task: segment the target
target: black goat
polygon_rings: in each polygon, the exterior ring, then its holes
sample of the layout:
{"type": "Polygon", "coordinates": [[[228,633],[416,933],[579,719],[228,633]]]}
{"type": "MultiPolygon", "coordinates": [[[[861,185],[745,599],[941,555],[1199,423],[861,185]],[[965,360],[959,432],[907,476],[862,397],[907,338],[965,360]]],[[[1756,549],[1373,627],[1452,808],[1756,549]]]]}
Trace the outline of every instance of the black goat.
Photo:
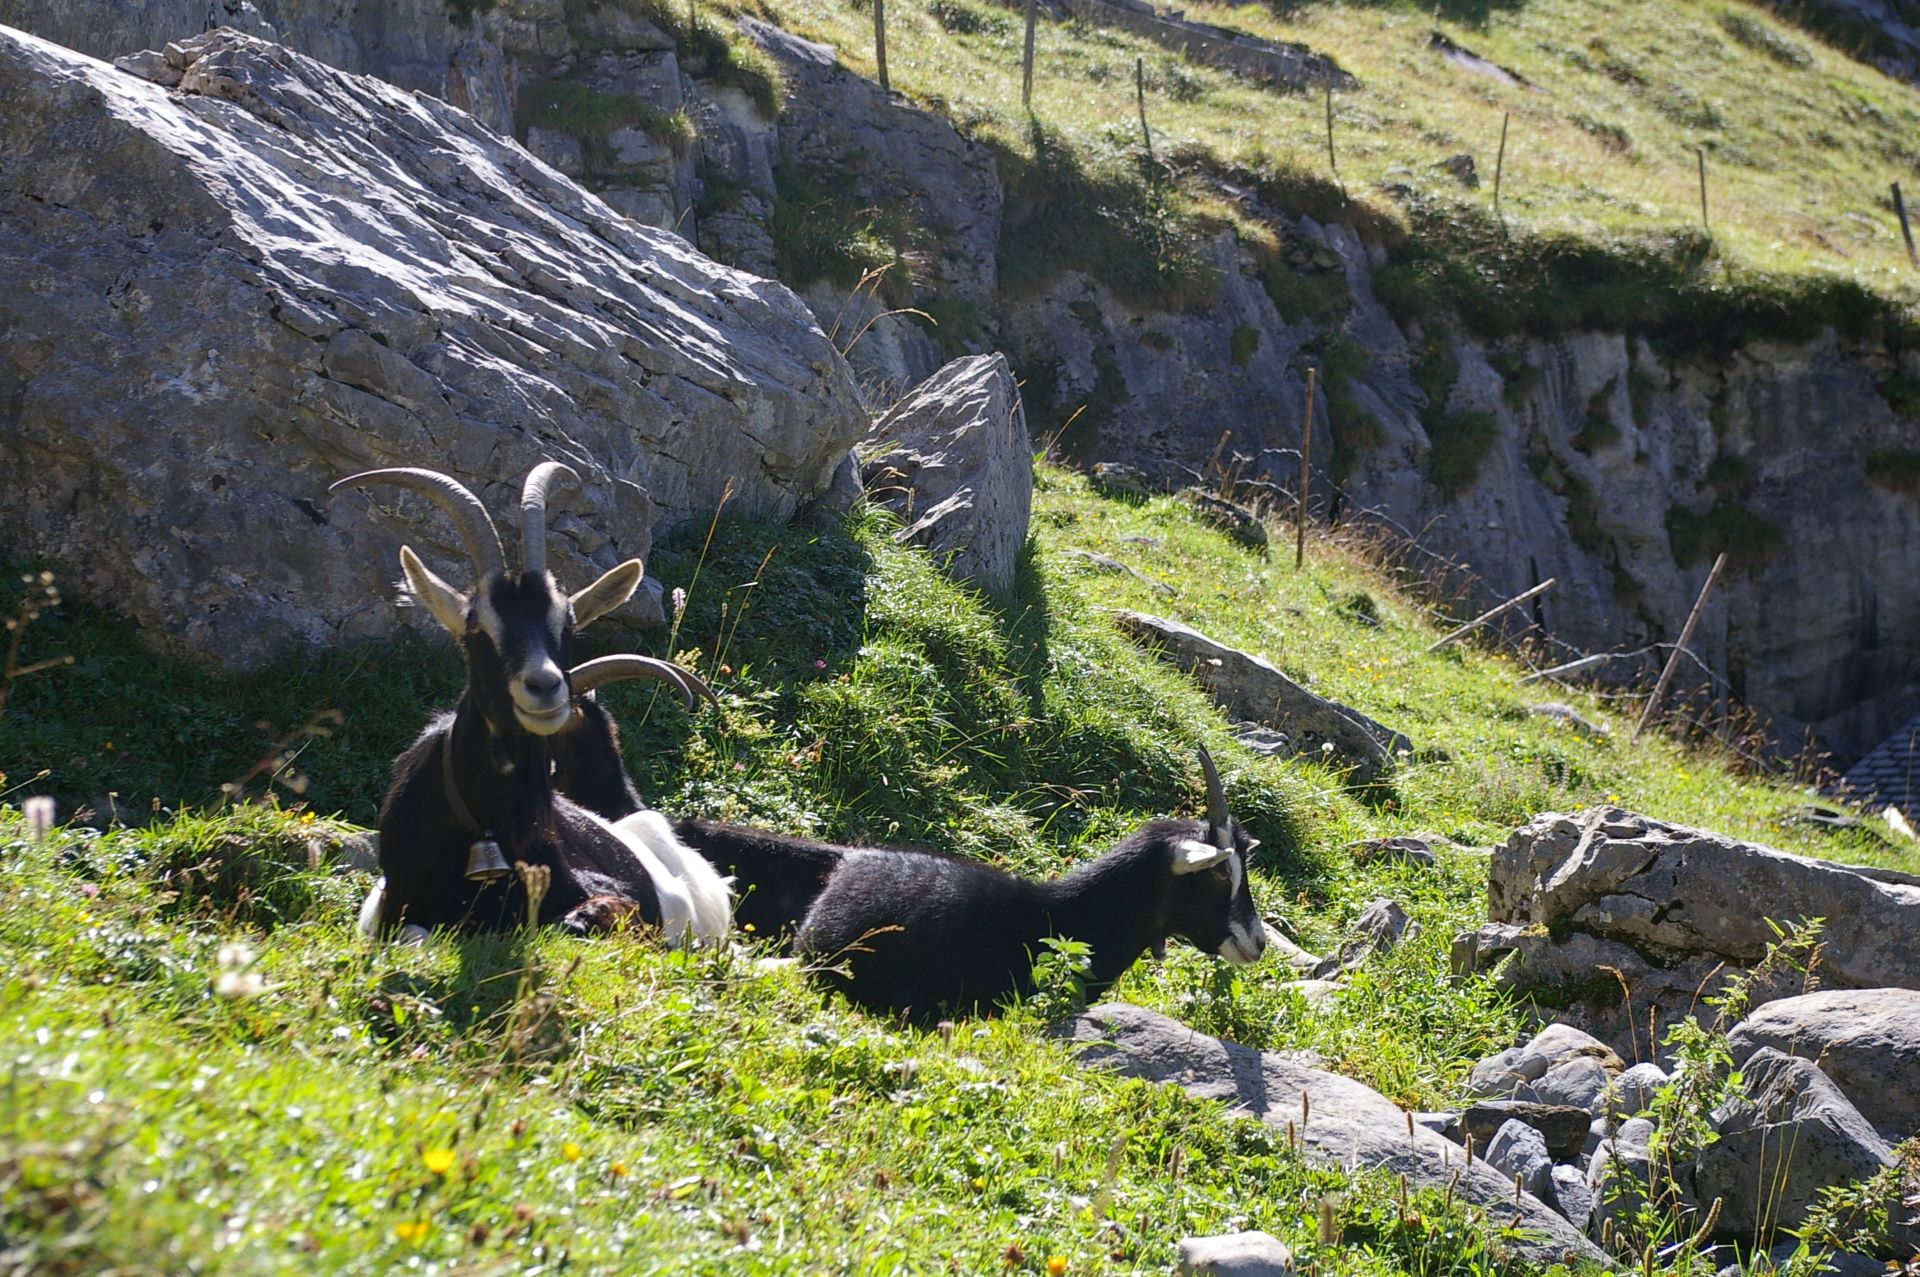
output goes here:
{"type": "Polygon", "coordinates": [[[477,498],[457,481],[432,471],[404,468],[367,471],[334,484],[390,483],[424,494],[452,518],[473,562],[477,580],[471,592],[461,592],[431,572],[407,546],[399,554],[409,589],[462,646],[467,682],[454,713],[438,717],[398,759],[380,817],[381,882],[362,909],[362,927],[379,932],[447,927],[494,930],[524,921],[529,907],[524,882],[508,871],[509,860],[545,867],[551,876],[536,919],[585,933],[632,921],[661,926],[672,940],[716,940],[726,932],[729,909],[724,881],[675,839],[663,818],[645,811],[614,824],[554,793],[552,740],[576,714],[566,663],[574,632],[630,598],[644,572],[640,560],[628,560],[571,597],[546,572],[544,517],[548,491],[555,478],[577,478],[565,465],[546,461],[529,473],[522,491],[522,567],[518,577],[507,572],[497,531],[477,498]]]}
{"type": "Polygon", "coordinates": [[[1162,819],[1144,825],[1095,862],[1053,881],[1033,882],[967,859],[932,853],[874,849],[848,850],[814,901],[795,939],[795,950],[829,984],[865,1010],[890,1012],[920,1023],[1031,993],[1033,963],[1048,936],[1083,941],[1090,947],[1089,994],[1099,993],[1114,982],[1145,952],[1178,937],[1236,964],[1254,962],[1265,949],[1265,934],[1247,886],[1246,855],[1255,844],[1231,817],[1213,760],[1200,751],[1208,788],[1208,820],[1162,819]]]}

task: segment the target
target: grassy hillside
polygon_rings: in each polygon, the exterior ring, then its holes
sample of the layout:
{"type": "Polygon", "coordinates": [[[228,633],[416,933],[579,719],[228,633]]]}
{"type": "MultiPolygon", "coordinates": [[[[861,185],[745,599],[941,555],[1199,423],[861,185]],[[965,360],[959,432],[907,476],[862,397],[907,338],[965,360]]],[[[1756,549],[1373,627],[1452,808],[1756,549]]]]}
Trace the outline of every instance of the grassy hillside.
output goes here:
{"type": "MultiPolygon", "coordinates": [[[[459,679],[447,645],[422,642],[292,664],[226,685],[135,656],[116,621],[70,604],[33,625],[28,653],[81,655],[74,669],[21,681],[0,730],[8,803],[35,789],[196,807],[146,829],[33,837],[12,807],[0,808],[0,1037],[11,1063],[0,1133],[0,1250],[18,1271],[384,1272],[404,1261],[435,1271],[1164,1272],[1183,1233],[1259,1226],[1304,1246],[1321,1273],[1485,1271],[1487,1230],[1430,1200],[1403,1216],[1390,1185],[1307,1170],[1269,1133],[1172,1093],[1082,1074],[1039,1031],[1068,990],[1002,1019],[924,1035],[857,1015],[746,954],[671,957],[642,942],[512,937],[373,951],[350,935],[362,878],[310,868],[308,845],[335,811],[368,822],[386,758],[459,679]],[[259,718],[281,731],[329,708],[345,722],[299,754],[306,800],[212,812],[218,789],[260,755],[259,718]],[[1332,1198],[1345,1244],[1314,1251],[1321,1199],[1332,1198]]],[[[988,601],[950,586],[876,514],[813,531],[726,524],[661,552],[654,568],[690,598],[669,650],[713,678],[726,706],[695,719],[638,684],[612,695],[641,787],[666,811],[717,813],[832,836],[919,842],[1043,873],[1088,856],[1141,818],[1197,806],[1196,740],[1221,759],[1234,809],[1262,841],[1252,882],[1263,913],[1325,950],[1373,895],[1401,898],[1425,933],[1361,969],[1335,1003],[1309,1011],[1275,961],[1235,971],[1186,950],[1129,976],[1121,995],[1249,1043],[1309,1049],[1407,1104],[1445,1103],[1470,1060],[1510,1041],[1521,1016],[1483,985],[1447,980],[1446,940],[1483,912],[1484,861],[1464,846],[1430,869],[1360,864],[1351,841],[1419,829],[1483,845],[1535,812],[1604,800],[1821,855],[1920,864],[1866,831],[1827,836],[1775,822],[1805,796],[1660,740],[1587,739],[1525,715],[1511,664],[1471,647],[1428,658],[1434,626],[1359,556],[1317,544],[1304,574],[1243,549],[1164,498],[1136,504],[1097,497],[1078,476],[1041,471],[1034,552],[1011,598],[988,601]],[[1391,788],[1357,795],[1328,767],[1250,757],[1195,688],[1115,637],[1103,612],[1121,605],[1171,614],[1247,647],[1410,736],[1417,750],[1391,788]],[[1172,599],[1072,554],[1108,553],[1175,587],[1172,599]]]]}
{"type": "MultiPolygon", "coordinates": [[[[983,0],[896,0],[887,11],[892,85],[1000,150],[1009,199],[1002,286],[1017,291],[1066,266],[1089,267],[1139,299],[1178,306],[1206,296],[1191,243],[1209,227],[1247,219],[1222,196],[1221,177],[1290,211],[1359,221],[1390,240],[1411,230],[1420,243],[1388,301],[1421,291],[1426,252],[1467,259],[1454,288],[1534,288],[1565,254],[1603,248],[1581,271],[1631,278],[1641,307],[1662,288],[1759,295],[1774,302],[1741,321],[1867,325],[1884,307],[1903,314],[1917,297],[1889,195],[1890,181],[1915,178],[1920,97],[1759,5],[1717,0],[1488,0],[1229,3],[1201,0],[1181,7],[1192,17],[1270,40],[1300,42],[1332,57],[1361,83],[1333,97],[1340,186],[1328,169],[1322,95],[1274,89],[1196,64],[1137,37],[1076,22],[1041,22],[1032,120],[1020,108],[1020,11],[983,0]],[[1158,180],[1145,162],[1134,101],[1134,59],[1144,56],[1158,180]],[[1446,59],[1431,43],[1435,33],[1512,73],[1497,79],[1446,59]],[[1493,219],[1492,189],[1503,116],[1511,113],[1501,196],[1506,232],[1493,219]],[[1473,155],[1481,185],[1470,190],[1441,164],[1462,152],[1473,155]],[[1710,234],[1702,232],[1696,147],[1708,164],[1710,234]]],[[[801,34],[834,44],[846,65],[873,74],[871,0],[751,0],[745,7],[801,34]]],[[[1636,326],[1635,308],[1622,298],[1598,316],[1560,299],[1564,322],[1636,326]]],[[[858,250],[878,263],[888,254],[870,243],[858,250]]]]}

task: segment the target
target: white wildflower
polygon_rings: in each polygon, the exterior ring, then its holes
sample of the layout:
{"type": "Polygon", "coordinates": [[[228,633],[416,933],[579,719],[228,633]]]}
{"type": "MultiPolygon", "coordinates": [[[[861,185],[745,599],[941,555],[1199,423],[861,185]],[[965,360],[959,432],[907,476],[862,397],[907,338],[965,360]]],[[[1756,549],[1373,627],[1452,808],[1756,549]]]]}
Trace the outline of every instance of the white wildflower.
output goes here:
{"type": "Polygon", "coordinates": [[[236,941],[221,945],[216,954],[216,964],[222,971],[240,971],[250,966],[255,961],[256,955],[246,943],[236,941]]]}
{"type": "Polygon", "coordinates": [[[687,593],[684,587],[675,587],[672,593],[672,607],[675,620],[679,620],[684,610],[687,599],[687,593]]]}
{"type": "Polygon", "coordinates": [[[233,970],[223,970],[214,981],[214,991],[218,996],[233,1000],[245,1000],[257,996],[265,990],[264,979],[256,973],[233,970]]]}
{"type": "Polygon", "coordinates": [[[55,799],[47,796],[38,796],[25,799],[22,804],[22,812],[35,841],[44,841],[55,823],[56,807],[55,799]]]}

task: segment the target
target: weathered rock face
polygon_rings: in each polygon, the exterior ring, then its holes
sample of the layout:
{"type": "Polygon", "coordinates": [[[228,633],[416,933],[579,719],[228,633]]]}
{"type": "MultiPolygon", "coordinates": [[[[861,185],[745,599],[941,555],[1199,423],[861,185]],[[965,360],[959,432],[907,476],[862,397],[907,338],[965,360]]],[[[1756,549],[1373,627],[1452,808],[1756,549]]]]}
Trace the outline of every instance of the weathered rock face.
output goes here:
{"type": "MultiPolygon", "coordinates": [[[[376,634],[391,626],[392,534],[354,501],[327,507],[327,482],[368,465],[423,464],[447,470],[485,494],[546,456],[568,460],[584,479],[585,498],[555,518],[554,570],[570,583],[648,547],[655,531],[714,508],[731,485],[730,511],[779,520],[823,489],[865,423],[848,370],[788,289],[714,265],[675,237],[639,228],[462,112],[234,32],[218,32],[147,63],[174,91],[26,35],[0,30],[0,255],[9,286],[0,297],[0,462],[13,478],[0,491],[6,553],[53,557],[71,565],[85,590],[192,647],[244,665],[288,644],[376,634]]],[[[407,533],[417,547],[461,561],[439,518],[420,519],[407,533]]]]}
{"type": "Polygon", "coordinates": [[[1489,604],[1553,576],[1560,583],[1539,607],[1550,632],[1580,648],[1618,650],[1675,637],[1713,557],[1675,532],[1713,517],[1746,521],[1737,563],[1708,603],[1693,646],[1741,699],[1772,717],[1780,739],[1797,748],[1802,730],[1814,730],[1843,760],[1859,756],[1920,708],[1920,573],[1885,571],[1920,545],[1920,499],[1868,479],[1871,454],[1920,450],[1920,422],[1893,410],[1879,388],[1896,374],[1920,371],[1916,357],[1830,336],[1803,344],[1761,343],[1726,354],[1675,356],[1619,334],[1591,333],[1492,344],[1435,321],[1424,332],[1397,319],[1372,295],[1372,278],[1385,256],[1345,227],[1257,207],[1296,247],[1294,272],[1314,288],[1344,286],[1347,301],[1336,326],[1281,316],[1245,251],[1224,235],[1202,251],[1221,279],[1219,301],[1187,314],[1129,307],[1095,281],[1065,273],[1003,319],[1001,332],[1030,386],[1052,387],[1029,404],[1036,421],[1063,420],[1077,405],[1086,408],[1060,441],[1070,457],[1141,467],[1164,489],[1182,486],[1217,454],[1244,460],[1243,477],[1285,502],[1296,485],[1305,367],[1320,363],[1324,379],[1312,432],[1316,499],[1331,507],[1337,478],[1343,507],[1411,536],[1438,557],[1471,567],[1489,604]],[[1434,448],[1425,422],[1442,412],[1482,415],[1492,442],[1463,491],[1448,497],[1427,479],[1434,448]],[[1417,346],[1427,343],[1458,367],[1444,402],[1432,404],[1413,378],[1417,346]],[[1337,453],[1325,413],[1329,393],[1344,397],[1345,436],[1337,453]]]}
{"type": "MultiPolygon", "coordinates": [[[[1546,814],[1517,830],[1492,858],[1489,871],[1489,924],[1455,940],[1456,968],[1493,968],[1498,981],[1516,989],[1558,989],[1564,995],[1594,1005],[1594,1027],[1627,1045],[1632,1031],[1612,1008],[1619,1000],[1616,978],[1630,987],[1635,1016],[1643,1024],[1650,1013],[1663,1024],[1678,1019],[1733,971],[1754,966],[1777,939],[1769,919],[1784,926],[1822,917],[1819,975],[1824,984],[1845,988],[1920,988],[1920,958],[1906,940],[1920,924],[1920,879],[1903,873],[1814,861],[1603,806],[1574,816],[1546,814]]],[[[1755,1004],[1801,992],[1783,981],[1757,981],[1751,991],[1755,1004]]]]}
{"type": "Polygon", "coordinates": [[[376,76],[404,88],[422,91],[464,108],[495,130],[505,132],[512,127],[514,71],[502,46],[502,33],[512,26],[532,30],[543,16],[559,26],[560,0],[504,0],[485,22],[457,19],[444,0],[181,0],[0,0],[0,22],[103,60],[197,36],[210,28],[229,27],[286,45],[345,71],[376,76]]]}
{"type": "Polygon", "coordinates": [[[1196,1097],[1221,1101],[1280,1130],[1292,1123],[1309,1159],[1341,1168],[1363,1167],[1406,1176],[1414,1186],[1456,1191],[1483,1207],[1491,1220],[1519,1226],[1501,1240],[1521,1260],[1535,1264],[1604,1260],[1604,1255],[1567,1221],[1529,1193],[1516,1196],[1512,1179],[1478,1158],[1468,1165],[1463,1148],[1410,1120],[1409,1114],[1379,1093],[1351,1079],[1197,1033],[1174,1020],[1121,1002],[1099,1005],[1057,1027],[1056,1032],[1078,1046],[1080,1062],[1125,1076],[1175,1084],[1196,1097]]]}
{"type": "Polygon", "coordinates": [[[997,354],[957,359],[924,382],[876,423],[870,441],[877,454],[866,466],[866,485],[873,498],[895,510],[907,524],[900,537],[925,546],[951,577],[997,592],[1012,586],[1027,539],[1032,499],[1032,474],[1025,419],[1018,390],[1004,357],[997,354]]]}

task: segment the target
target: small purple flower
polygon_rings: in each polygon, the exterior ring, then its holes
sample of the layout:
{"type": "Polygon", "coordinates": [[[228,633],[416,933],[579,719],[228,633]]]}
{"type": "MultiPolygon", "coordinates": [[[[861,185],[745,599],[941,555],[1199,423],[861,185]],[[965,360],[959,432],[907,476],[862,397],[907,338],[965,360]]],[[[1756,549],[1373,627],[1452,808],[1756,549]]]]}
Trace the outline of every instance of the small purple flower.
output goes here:
{"type": "Polygon", "coordinates": [[[816,658],[813,664],[814,668],[818,670],[824,670],[827,664],[824,659],[816,658]]]}

